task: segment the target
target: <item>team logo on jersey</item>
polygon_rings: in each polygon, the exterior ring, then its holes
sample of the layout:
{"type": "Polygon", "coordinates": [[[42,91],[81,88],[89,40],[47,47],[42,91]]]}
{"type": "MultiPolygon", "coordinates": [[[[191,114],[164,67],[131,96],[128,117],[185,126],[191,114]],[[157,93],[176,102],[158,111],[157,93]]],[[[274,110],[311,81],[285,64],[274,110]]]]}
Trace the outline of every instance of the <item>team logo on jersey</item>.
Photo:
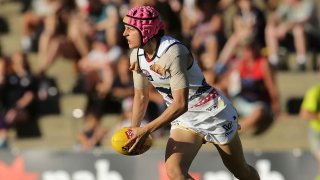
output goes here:
{"type": "Polygon", "coordinates": [[[161,76],[160,78],[159,76],[160,80],[164,80],[169,79],[170,76],[169,73],[168,74],[166,68],[163,67],[158,64],[155,63],[151,65],[150,68],[150,69],[161,76]]]}
{"type": "Polygon", "coordinates": [[[164,77],[166,74],[166,68],[161,66],[158,64],[155,63],[151,65],[150,68],[151,70],[160,75],[164,77]]]}
{"type": "Polygon", "coordinates": [[[148,71],[144,69],[142,69],[142,73],[146,76],[149,81],[154,81],[152,77],[148,71]]]}

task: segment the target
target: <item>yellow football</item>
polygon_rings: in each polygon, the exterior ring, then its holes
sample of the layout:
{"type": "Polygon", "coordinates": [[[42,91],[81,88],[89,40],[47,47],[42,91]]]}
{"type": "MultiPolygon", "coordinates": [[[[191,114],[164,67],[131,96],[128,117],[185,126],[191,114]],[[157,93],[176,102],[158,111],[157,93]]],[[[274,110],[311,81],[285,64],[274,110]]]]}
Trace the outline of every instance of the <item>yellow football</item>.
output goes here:
{"type": "Polygon", "coordinates": [[[142,148],[138,149],[134,152],[129,153],[130,146],[124,146],[124,145],[127,141],[129,139],[133,136],[133,133],[131,129],[126,127],[124,128],[122,128],[114,133],[111,139],[111,144],[114,149],[119,153],[125,155],[138,155],[142,154],[148,150],[149,150],[152,145],[152,137],[150,136],[147,138],[142,148]]]}

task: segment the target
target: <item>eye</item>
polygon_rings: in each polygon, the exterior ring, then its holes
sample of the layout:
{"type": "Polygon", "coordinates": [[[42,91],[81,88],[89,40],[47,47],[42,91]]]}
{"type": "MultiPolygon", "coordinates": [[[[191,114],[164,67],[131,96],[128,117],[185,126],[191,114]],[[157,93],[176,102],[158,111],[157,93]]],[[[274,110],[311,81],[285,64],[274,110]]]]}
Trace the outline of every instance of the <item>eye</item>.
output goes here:
{"type": "Polygon", "coordinates": [[[126,30],[129,31],[132,29],[130,27],[126,27],[126,30]]]}
{"type": "Polygon", "coordinates": [[[133,27],[129,26],[128,25],[127,30],[131,31],[134,30],[133,27]]]}

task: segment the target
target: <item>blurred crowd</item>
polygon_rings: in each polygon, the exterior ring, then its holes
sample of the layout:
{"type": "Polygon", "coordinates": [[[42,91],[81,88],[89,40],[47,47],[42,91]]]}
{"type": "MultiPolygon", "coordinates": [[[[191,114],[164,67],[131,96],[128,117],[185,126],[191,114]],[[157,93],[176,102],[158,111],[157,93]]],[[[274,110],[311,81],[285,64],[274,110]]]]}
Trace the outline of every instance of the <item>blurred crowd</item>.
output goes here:
{"type": "MultiPolygon", "coordinates": [[[[250,130],[256,135],[264,133],[281,112],[279,94],[276,79],[277,71],[285,69],[287,61],[283,51],[295,53],[296,71],[303,73],[308,70],[307,64],[313,64],[313,69],[319,68],[319,64],[307,62],[314,59],[308,58],[308,54],[317,54],[320,50],[320,39],[319,22],[315,0],[270,0],[258,1],[259,5],[253,0],[95,0],[21,0],[21,13],[22,21],[20,51],[10,54],[0,51],[0,147],[8,148],[8,132],[11,128],[16,130],[18,138],[35,137],[41,137],[41,131],[37,123],[40,117],[52,112],[59,112],[59,107],[55,107],[55,99],[59,98],[59,89],[54,82],[54,78],[47,75],[47,71],[55,61],[63,57],[74,62],[74,72],[77,76],[72,92],[84,94],[87,98],[87,103],[84,112],[84,122],[83,129],[77,134],[78,148],[83,149],[91,149],[100,145],[104,137],[111,131],[129,125],[133,92],[132,74],[129,70],[129,51],[125,40],[122,36],[123,27],[122,19],[131,7],[146,4],[153,6],[159,11],[165,23],[166,33],[178,39],[188,47],[193,53],[203,71],[208,83],[218,88],[233,100],[241,118],[240,123],[241,127],[240,132],[250,130]],[[108,129],[101,125],[101,118],[108,113],[116,113],[121,115],[123,120],[113,129],[108,129]],[[28,59],[30,53],[36,54],[40,65],[35,71],[31,71],[28,59]]],[[[154,88],[150,87],[150,103],[144,121],[148,122],[158,116],[165,108],[164,102],[154,88]]],[[[170,128],[164,127],[162,132],[154,136],[162,136],[170,128]]],[[[5,26],[0,26],[0,32],[6,33],[5,26]]],[[[5,23],[5,16],[0,19],[0,23],[5,23]]],[[[6,46],[2,41],[1,46],[6,46]]]]}

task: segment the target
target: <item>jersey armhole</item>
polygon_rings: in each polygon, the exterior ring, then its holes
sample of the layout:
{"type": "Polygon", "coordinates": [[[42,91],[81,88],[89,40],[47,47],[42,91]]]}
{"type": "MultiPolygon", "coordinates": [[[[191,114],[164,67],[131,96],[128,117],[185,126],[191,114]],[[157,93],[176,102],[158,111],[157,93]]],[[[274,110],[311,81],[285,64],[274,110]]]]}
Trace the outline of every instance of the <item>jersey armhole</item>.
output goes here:
{"type": "Polygon", "coordinates": [[[165,54],[167,52],[169,48],[176,44],[180,44],[187,48],[187,49],[189,53],[188,55],[191,57],[192,61],[190,65],[188,65],[187,70],[191,69],[192,65],[193,67],[194,62],[194,58],[190,50],[187,46],[182,43],[178,41],[173,43],[169,46],[168,46],[164,52],[165,54]]]}

